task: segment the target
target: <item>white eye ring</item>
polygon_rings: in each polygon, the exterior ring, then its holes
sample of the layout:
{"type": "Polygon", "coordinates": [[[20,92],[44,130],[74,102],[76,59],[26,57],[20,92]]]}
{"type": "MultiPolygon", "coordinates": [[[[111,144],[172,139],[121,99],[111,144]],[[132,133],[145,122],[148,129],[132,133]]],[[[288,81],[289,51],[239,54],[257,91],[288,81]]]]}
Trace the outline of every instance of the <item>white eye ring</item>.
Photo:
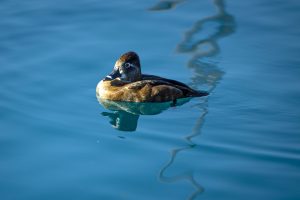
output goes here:
{"type": "Polygon", "coordinates": [[[127,69],[133,66],[133,65],[129,63],[125,63],[124,65],[126,69],[127,69]]]}

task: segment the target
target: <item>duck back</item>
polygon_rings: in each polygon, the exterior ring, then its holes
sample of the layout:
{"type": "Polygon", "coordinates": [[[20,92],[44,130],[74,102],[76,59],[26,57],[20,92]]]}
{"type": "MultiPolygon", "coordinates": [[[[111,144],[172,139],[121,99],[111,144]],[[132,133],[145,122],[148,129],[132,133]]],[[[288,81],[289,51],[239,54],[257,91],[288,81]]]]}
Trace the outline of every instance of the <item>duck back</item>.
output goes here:
{"type": "Polygon", "coordinates": [[[164,84],[177,88],[182,91],[184,97],[198,97],[207,96],[209,93],[205,91],[195,90],[191,88],[187,85],[181,82],[174,80],[161,77],[153,75],[142,74],[142,80],[151,80],[155,82],[156,80],[156,84],[160,84],[160,83],[164,84]]]}

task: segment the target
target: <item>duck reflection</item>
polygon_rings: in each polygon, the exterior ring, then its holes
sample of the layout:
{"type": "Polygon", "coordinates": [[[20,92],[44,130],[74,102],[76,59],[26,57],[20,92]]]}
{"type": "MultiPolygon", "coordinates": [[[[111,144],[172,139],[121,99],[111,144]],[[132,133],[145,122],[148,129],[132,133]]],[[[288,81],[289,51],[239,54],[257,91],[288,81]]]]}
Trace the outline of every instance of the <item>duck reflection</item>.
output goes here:
{"type": "MultiPolygon", "coordinates": [[[[195,88],[203,87],[210,92],[214,89],[222,78],[225,73],[218,66],[218,60],[216,57],[221,51],[218,42],[219,39],[226,37],[234,33],[236,29],[236,25],[234,17],[227,12],[225,8],[225,4],[224,0],[212,0],[213,5],[216,7],[216,12],[214,15],[202,18],[195,22],[192,27],[185,32],[183,40],[177,45],[176,51],[179,53],[187,53],[190,57],[187,64],[188,67],[193,70],[193,74],[190,85],[195,88]],[[204,26],[207,25],[213,25],[213,29],[211,34],[204,34],[203,31],[207,32],[211,26],[204,26]]],[[[171,152],[171,159],[160,169],[159,178],[162,182],[170,183],[185,180],[189,182],[196,190],[187,198],[190,199],[194,199],[203,192],[203,188],[194,177],[193,173],[188,173],[179,175],[171,176],[166,175],[169,168],[173,165],[179,153],[196,147],[197,145],[191,140],[201,134],[201,128],[204,122],[205,116],[208,112],[207,107],[207,97],[203,101],[194,106],[200,110],[200,115],[191,133],[185,136],[186,145],[172,149],[171,152]]],[[[183,2],[179,0],[172,1],[161,1],[150,9],[152,11],[157,11],[168,10],[183,2]]]]}
{"type": "Polygon", "coordinates": [[[186,98],[178,99],[175,105],[173,102],[153,103],[145,103],[127,102],[123,102],[106,100],[102,99],[97,96],[99,103],[104,107],[113,112],[102,112],[102,115],[108,117],[112,126],[118,130],[123,131],[134,131],[137,129],[138,121],[140,115],[156,115],[166,110],[171,107],[180,106],[184,104],[190,100],[190,98],[186,98]]]}
{"type": "Polygon", "coordinates": [[[127,111],[118,110],[120,111],[108,112],[102,112],[102,115],[105,116],[109,117],[110,121],[110,124],[115,128],[122,131],[135,131],[137,127],[139,116],[139,115],[134,114],[126,112],[127,111]]]}

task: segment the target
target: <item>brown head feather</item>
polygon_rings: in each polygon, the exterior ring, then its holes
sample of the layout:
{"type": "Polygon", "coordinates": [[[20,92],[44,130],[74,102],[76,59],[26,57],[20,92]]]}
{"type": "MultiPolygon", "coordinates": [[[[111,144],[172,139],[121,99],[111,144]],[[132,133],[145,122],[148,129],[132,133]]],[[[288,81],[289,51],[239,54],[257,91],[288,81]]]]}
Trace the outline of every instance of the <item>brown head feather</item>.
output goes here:
{"type": "Polygon", "coordinates": [[[119,59],[119,61],[124,62],[129,62],[136,65],[136,66],[140,67],[140,60],[138,55],[136,55],[138,54],[132,51],[129,51],[122,55],[121,56],[119,59]]]}

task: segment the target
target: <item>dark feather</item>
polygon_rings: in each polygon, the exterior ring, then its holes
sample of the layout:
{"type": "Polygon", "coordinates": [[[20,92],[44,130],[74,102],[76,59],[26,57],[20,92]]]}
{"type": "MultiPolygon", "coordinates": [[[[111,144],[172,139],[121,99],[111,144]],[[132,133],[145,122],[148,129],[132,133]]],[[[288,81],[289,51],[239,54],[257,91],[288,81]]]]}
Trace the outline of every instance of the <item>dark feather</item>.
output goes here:
{"type": "Polygon", "coordinates": [[[191,88],[187,85],[181,82],[175,80],[163,78],[158,76],[152,75],[143,74],[142,76],[142,80],[143,80],[141,83],[143,82],[144,84],[148,83],[152,85],[152,86],[161,85],[167,85],[175,87],[181,90],[185,95],[186,96],[196,97],[207,96],[209,93],[205,91],[198,91],[191,88]]]}

